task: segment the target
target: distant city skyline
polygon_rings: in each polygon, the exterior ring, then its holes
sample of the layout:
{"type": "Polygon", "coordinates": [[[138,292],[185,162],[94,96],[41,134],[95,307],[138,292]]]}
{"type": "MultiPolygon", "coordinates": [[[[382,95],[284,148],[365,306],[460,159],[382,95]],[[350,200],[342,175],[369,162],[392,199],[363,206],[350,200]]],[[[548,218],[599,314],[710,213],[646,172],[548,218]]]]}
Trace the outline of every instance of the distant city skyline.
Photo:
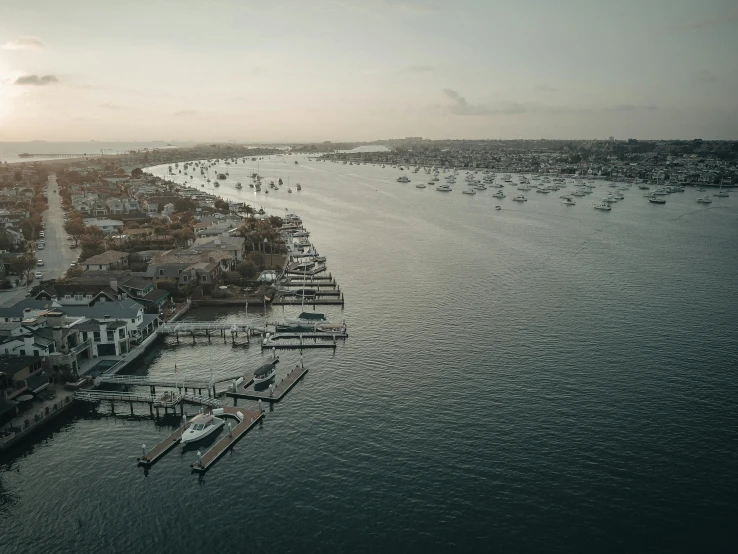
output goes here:
{"type": "Polygon", "coordinates": [[[0,141],[152,141],[157,140],[274,142],[361,141],[418,136],[433,139],[627,139],[738,139],[738,4],[729,0],[628,0],[605,4],[574,0],[546,3],[532,1],[350,0],[315,1],[279,0],[263,4],[225,0],[210,2],[148,2],[129,0],[109,5],[80,0],[66,2],[5,0],[0,8],[0,141]]]}

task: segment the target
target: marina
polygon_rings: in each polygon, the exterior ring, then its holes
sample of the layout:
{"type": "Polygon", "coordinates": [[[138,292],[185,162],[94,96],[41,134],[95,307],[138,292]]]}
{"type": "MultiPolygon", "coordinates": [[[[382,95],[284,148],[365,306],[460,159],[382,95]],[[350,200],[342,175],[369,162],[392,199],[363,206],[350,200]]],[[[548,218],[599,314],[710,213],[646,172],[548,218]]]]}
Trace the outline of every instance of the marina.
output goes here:
{"type": "Polygon", "coordinates": [[[276,386],[272,385],[262,390],[255,390],[254,385],[240,384],[235,390],[227,391],[225,395],[238,399],[263,400],[269,402],[279,402],[304,376],[309,370],[302,365],[296,365],[276,386]]]}

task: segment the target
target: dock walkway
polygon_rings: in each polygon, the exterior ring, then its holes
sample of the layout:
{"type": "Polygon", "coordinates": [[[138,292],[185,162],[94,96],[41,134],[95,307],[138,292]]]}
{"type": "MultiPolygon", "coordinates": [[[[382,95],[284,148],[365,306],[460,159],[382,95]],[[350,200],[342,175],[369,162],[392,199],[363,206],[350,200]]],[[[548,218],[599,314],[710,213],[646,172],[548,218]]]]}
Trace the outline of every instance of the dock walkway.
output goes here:
{"type": "Polygon", "coordinates": [[[239,419],[239,423],[228,432],[206,452],[200,456],[198,451],[199,459],[192,466],[193,471],[204,473],[230,448],[245,434],[255,426],[264,416],[263,412],[259,411],[243,409],[238,407],[223,407],[224,414],[230,415],[239,419]]]}
{"type": "Polygon", "coordinates": [[[271,386],[267,389],[263,390],[255,390],[253,386],[240,386],[234,391],[228,391],[226,394],[231,397],[236,398],[259,400],[263,400],[269,402],[279,402],[309,370],[303,366],[296,366],[275,386],[271,386]]]}

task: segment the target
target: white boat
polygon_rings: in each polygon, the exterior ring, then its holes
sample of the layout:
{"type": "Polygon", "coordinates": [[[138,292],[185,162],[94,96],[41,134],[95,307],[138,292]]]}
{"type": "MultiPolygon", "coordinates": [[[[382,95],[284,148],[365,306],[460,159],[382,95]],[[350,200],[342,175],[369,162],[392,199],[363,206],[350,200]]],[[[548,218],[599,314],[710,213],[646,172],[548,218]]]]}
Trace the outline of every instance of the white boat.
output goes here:
{"type": "Polygon", "coordinates": [[[476,193],[476,190],[472,189],[470,189],[462,191],[462,194],[473,195],[477,194],[476,193]]]}
{"type": "Polygon", "coordinates": [[[410,182],[410,180],[406,175],[405,177],[404,175],[396,179],[397,182],[406,183],[410,182]]]}
{"type": "Polygon", "coordinates": [[[523,202],[527,201],[527,198],[522,194],[518,194],[514,199],[514,201],[523,202]]]}
{"type": "Polygon", "coordinates": [[[239,182],[238,182],[235,187],[236,189],[240,189],[242,188],[242,184],[239,182]]]}
{"type": "Polygon", "coordinates": [[[303,312],[296,318],[286,318],[285,321],[288,324],[309,325],[313,325],[325,323],[329,323],[330,322],[323,313],[311,312],[303,312]]]}
{"type": "Polygon", "coordinates": [[[441,184],[443,185],[438,185],[436,188],[437,191],[448,192],[452,191],[452,188],[447,184],[441,184]]]}
{"type": "Polygon", "coordinates": [[[426,188],[426,185],[422,183],[420,183],[415,185],[416,188],[424,188],[422,189],[426,188]]]}
{"type": "Polygon", "coordinates": [[[540,188],[536,190],[537,193],[541,193],[546,194],[550,193],[551,191],[547,189],[542,189],[540,188]]]}
{"type": "Polygon", "coordinates": [[[611,206],[607,203],[593,204],[594,209],[606,211],[610,211],[611,210],[611,206]]]}
{"type": "Polygon", "coordinates": [[[206,437],[216,431],[224,425],[224,421],[210,414],[197,414],[190,422],[186,430],[182,433],[181,440],[182,444],[192,443],[200,440],[206,437]]]}
{"type": "Polygon", "coordinates": [[[492,195],[492,196],[496,198],[505,198],[505,195],[503,191],[501,190],[499,190],[492,195]]]}
{"type": "MultiPolygon", "coordinates": [[[[254,376],[253,381],[254,385],[256,385],[270,381],[275,377],[276,373],[275,362],[271,362],[263,365],[254,371],[254,376]]],[[[269,336],[268,334],[265,340],[268,340],[269,336]]]]}
{"type": "Polygon", "coordinates": [[[713,196],[718,197],[729,197],[729,195],[728,191],[723,191],[721,190],[713,196]]]}
{"type": "Polygon", "coordinates": [[[712,201],[711,197],[706,195],[707,196],[697,198],[697,203],[706,203],[704,204],[712,203],[712,201]]]}
{"type": "Polygon", "coordinates": [[[562,204],[569,206],[571,206],[576,205],[575,201],[574,201],[571,199],[564,199],[563,201],[562,199],[562,204]]]}

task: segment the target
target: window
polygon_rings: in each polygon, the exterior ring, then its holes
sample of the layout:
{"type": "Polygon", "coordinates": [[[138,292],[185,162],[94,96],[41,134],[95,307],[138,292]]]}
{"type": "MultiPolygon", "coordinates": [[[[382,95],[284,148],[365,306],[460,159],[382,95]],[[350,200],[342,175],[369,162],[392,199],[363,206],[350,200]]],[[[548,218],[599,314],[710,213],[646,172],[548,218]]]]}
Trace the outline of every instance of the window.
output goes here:
{"type": "Polygon", "coordinates": [[[99,269],[102,270],[103,269],[103,265],[99,265],[99,269]]]}
{"type": "Polygon", "coordinates": [[[202,280],[203,282],[207,282],[208,278],[207,279],[207,275],[202,275],[201,281],[202,280]]]}
{"type": "Polygon", "coordinates": [[[64,298],[68,300],[69,299],[71,299],[71,295],[69,294],[65,294],[64,298]]]}
{"type": "Polygon", "coordinates": [[[136,321],[136,319],[131,319],[131,323],[135,323],[136,321]]]}
{"type": "Polygon", "coordinates": [[[100,333],[99,331],[95,331],[93,334],[93,338],[94,342],[98,343],[101,342],[101,338],[100,333]]]}
{"type": "Polygon", "coordinates": [[[82,340],[85,341],[86,341],[88,336],[87,333],[88,332],[83,332],[82,335],[82,340]]]}
{"type": "Polygon", "coordinates": [[[115,340],[115,334],[114,330],[108,330],[107,333],[107,340],[111,342],[114,342],[115,340]]]}
{"type": "Polygon", "coordinates": [[[20,350],[20,355],[23,356],[25,356],[25,350],[23,349],[20,350]]]}
{"type": "Polygon", "coordinates": [[[183,277],[183,282],[188,282],[188,277],[189,276],[185,275],[183,277]]]}
{"type": "Polygon", "coordinates": [[[159,271],[159,276],[163,276],[164,275],[164,271],[165,270],[161,269],[159,271]]]}
{"type": "Polygon", "coordinates": [[[35,356],[39,356],[39,351],[35,349],[33,351],[33,355],[35,356]]]}
{"type": "Polygon", "coordinates": [[[121,338],[125,338],[125,328],[120,328],[119,331],[119,337],[121,338]]]}
{"type": "Polygon", "coordinates": [[[80,301],[83,299],[83,295],[81,294],[75,294],[75,300],[80,301]]]}

